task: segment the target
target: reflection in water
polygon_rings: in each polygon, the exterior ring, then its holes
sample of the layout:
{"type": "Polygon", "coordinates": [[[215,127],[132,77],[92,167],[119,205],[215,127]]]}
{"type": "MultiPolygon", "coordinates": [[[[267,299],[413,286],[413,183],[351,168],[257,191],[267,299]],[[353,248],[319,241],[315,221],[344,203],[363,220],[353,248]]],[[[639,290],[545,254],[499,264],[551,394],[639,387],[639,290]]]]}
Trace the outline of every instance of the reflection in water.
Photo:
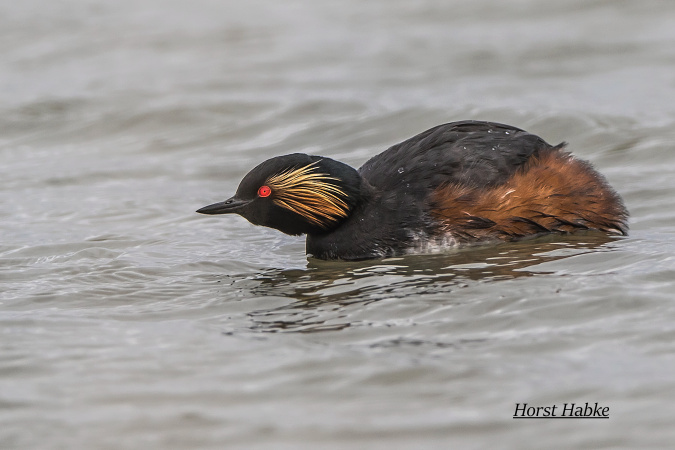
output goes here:
{"type": "Polygon", "coordinates": [[[526,269],[548,261],[557,260],[592,251],[607,251],[611,248],[605,245],[615,239],[602,234],[588,233],[565,237],[549,236],[520,242],[462,249],[451,253],[430,255],[411,255],[402,257],[356,262],[309,260],[307,269],[275,270],[234,282],[233,287],[246,291],[243,298],[272,296],[294,298],[294,302],[285,306],[255,311],[248,314],[254,323],[251,329],[267,332],[311,332],[342,329],[352,325],[346,317],[346,306],[354,304],[365,305],[385,299],[441,294],[445,296],[455,289],[468,286],[472,283],[490,283],[513,278],[542,274],[526,269]]]}

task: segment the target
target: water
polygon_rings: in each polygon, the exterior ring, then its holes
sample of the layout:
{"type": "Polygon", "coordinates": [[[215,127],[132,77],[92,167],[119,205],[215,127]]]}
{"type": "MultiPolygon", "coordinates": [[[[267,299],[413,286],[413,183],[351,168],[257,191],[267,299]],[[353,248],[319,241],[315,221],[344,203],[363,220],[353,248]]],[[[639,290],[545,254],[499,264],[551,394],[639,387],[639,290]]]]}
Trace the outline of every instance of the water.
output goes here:
{"type": "Polygon", "coordinates": [[[0,84],[3,95],[0,123],[0,449],[367,448],[666,448],[675,440],[675,343],[675,206],[672,193],[675,186],[675,2],[653,1],[492,2],[312,1],[186,2],[73,0],[50,2],[32,1],[0,4],[0,84]],[[438,255],[349,263],[307,260],[303,240],[252,226],[239,217],[200,217],[193,210],[233,194],[242,174],[267,157],[298,151],[326,155],[357,166],[387,147],[439,123],[470,118],[505,122],[535,132],[554,144],[566,140],[575,154],[593,162],[623,196],[631,213],[631,236],[620,240],[594,235],[547,238],[438,255]],[[542,405],[593,402],[609,407],[610,420],[513,420],[516,403],[542,405]]]}

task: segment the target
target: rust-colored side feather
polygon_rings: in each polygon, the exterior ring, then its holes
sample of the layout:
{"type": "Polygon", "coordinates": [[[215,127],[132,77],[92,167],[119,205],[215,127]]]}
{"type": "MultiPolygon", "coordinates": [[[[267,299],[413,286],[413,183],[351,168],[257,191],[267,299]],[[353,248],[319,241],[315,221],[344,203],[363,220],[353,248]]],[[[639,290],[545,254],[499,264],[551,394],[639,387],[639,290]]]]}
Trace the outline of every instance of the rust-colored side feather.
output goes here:
{"type": "Polygon", "coordinates": [[[272,198],[274,203],[300,215],[313,224],[326,228],[331,224],[348,215],[350,206],[342,199],[347,195],[338,185],[330,182],[340,180],[325,173],[317,172],[316,162],[302,167],[288,170],[272,176],[265,182],[272,190],[272,198]]]}
{"type": "Polygon", "coordinates": [[[515,175],[504,184],[488,189],[478,189],[460,185],[450,184],[437,189],[432,196],[432,215],[442,223],[442,229],[464,242],[493,238],[511,240],[530,235],[549,232],[567,233],[582,229],[592,229],[623,234],[627,234],[627,212],[620,198],[600,175],[588,163],[574,159],[571,155],[556,147],[532,157],[515,175]]]}

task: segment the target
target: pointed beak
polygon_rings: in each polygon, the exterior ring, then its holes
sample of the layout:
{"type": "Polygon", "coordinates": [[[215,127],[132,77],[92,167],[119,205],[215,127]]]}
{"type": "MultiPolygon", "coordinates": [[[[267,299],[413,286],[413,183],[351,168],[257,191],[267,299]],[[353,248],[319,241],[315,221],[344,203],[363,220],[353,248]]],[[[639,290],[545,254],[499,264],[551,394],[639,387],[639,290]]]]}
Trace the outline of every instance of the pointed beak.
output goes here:
{"type": "Polygon", "coordinates": [[[202,208],[196,211],[198,213],[212,215],[233,213],[237,213],[244,207],[250,203],[250,200],[241,200],[233,197],[225,201],[209,205],[202,208]]]}

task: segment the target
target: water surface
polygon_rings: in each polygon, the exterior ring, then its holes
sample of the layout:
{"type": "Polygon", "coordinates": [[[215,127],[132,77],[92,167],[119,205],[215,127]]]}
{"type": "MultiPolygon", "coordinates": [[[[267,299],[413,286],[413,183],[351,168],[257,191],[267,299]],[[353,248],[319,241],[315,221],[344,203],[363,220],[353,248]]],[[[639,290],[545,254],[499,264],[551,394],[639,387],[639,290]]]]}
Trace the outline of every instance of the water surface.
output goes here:
{"type": "Polygon", "coordinates": [[[674,440],[675,362],[675,205],[673,195],[675,172],[675,4],[664,2],[573,1],[558,4],[521,0],[496,5],[488,1],[461,2],[345,1],[332,4],[307,1],[194,2],[69,0],[56,3],[35,0],[0,4],[0,85],[4,95],[0,113],[0,448],[144,448],[628,448],[669,447],[674,440]],[[564,140],[576,155],[593,162],[625,199],[632,216],[630,237],[617,239],[593,234],[539,239],[439,254],[350,263],[308,260],[302,239],[252,226],[239,217],[200,217],[193,210],[230,196],[246,171],[268,157],[298,151],[333,157],[356,166],[387,147],[435,125],[461,119],[496,120],[530,130],[554,144],[564,140]],[[597,402],[610,408],[610,420],[512,420],[516,402],[534,405],[597,402]]]}

